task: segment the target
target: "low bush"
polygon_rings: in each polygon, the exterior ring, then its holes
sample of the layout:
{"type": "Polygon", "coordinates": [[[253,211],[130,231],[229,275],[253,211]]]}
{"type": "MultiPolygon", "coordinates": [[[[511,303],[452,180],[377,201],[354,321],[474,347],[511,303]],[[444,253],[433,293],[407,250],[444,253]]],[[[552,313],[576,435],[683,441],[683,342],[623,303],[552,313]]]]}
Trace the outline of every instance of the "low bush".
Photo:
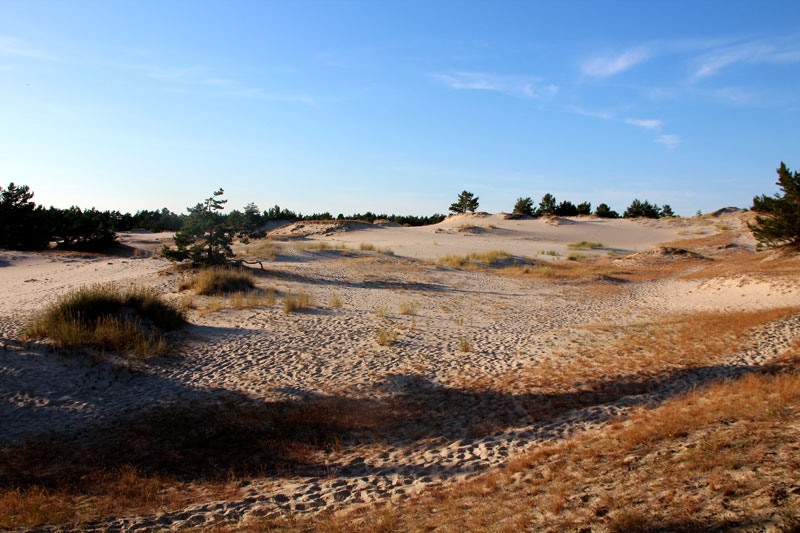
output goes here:
{"type": "Polygon", "coordinates": [[[133,286],[122,288],[114,284],[97,284],[72,291],[60,297],[32,320],[22,334],[26,339],[50,338],[61,348],[73,348],[88,347],[117,352],[121,354],[132,354],[144,358],[162,355],[169,350],[163,333],[180,328],[186,323],[184,311],[177,306],[164,301],[156,290],[133,286]]]}

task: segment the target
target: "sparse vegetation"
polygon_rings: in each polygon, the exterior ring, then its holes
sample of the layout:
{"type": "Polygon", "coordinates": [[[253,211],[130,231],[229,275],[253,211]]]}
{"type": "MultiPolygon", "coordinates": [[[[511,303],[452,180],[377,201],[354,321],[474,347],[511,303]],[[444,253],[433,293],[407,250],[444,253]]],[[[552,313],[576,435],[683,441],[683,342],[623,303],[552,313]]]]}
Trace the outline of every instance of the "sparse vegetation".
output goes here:
{"type": "Polygon", "coordinates": [[[112,351],[122,355],[132,355],[139,358],[148,358],[162,355],[169,350],[164,336],[166,332],[176,330],[185,324],[185,316],[182,309],[165,301],[156,291],[134,286],[123,288],[113,284],[96,284],[72,291],[60,297],[32,320],[23,333],[26,338],[50,338],[60,347],[72,349],[88,347],[103,351],[112,351]]]}
{"type": "Polygon", "coordinates": [[[251,242],[245,251],[245,258],[252,260],[274,260],[281,251],[280,245],[268,239],[263,239],[257,241],[251,242]]]}
{"type": "Polygon", "coordinates": [[[599,242],[587,241],[583,240],[583,241],[568,243],[567,246],[568,249],[579,249],[592,250],[602,248],[603,244],[599,242]]]}
{"type": "Polygon", "coordinates": [[[236,269],[228,267],[207,267],[199,270],[182,288],[184,289],[193,288],[198,295],[218,295],[246,291],[251,291],[255,289],[255,279],[252,274],[243,269],[236,269]]]}
{"type": "Polygon", "coordinates": [[[589,256],[585,254],[573,252],[573,253],[568,254],[567,259],[570,261],[582,261],[589,258],[589,256]]]}
{"type": "Polygon", "coordinates": [[[459,351],[464,352],[469,352],[473,349],[472,348],[471,344],[468,338],[464,337],[460,337],[458,341],[458,347],[459,351]]]}
{"type": "Polygon", "coordinates": [[[314,299],[310,294],[303,292],[293,294],[288,294],[284,296],[283,303],[283,311],[288,314],[303,309],[314,306],[314,299]]]}
{"type": "Polygon", "coordinates": [[[462,268],[471,264],[479,266],[489,267],[498,265],[504,261],[511,259],[513,256],[507,252],[502,250],[493,250],[484,252],[474,252],[464,255],[447,254],[437,261],[440,265],[452,268],[462,268]]]}
{"type": "Polygon", "coordinates": [[[340,295],[336,293],[332,293],[329,299],[329,307],[334,308],[341,308],[343,305],[343,301],[340,295]]]}
{"type": "Polygon", "coordinates": [[[376,330],[376,342],[381,346],[390,346],[395,342],[397,338],[397,334],[394,328],[390,326],[386,327],[381,327],[376,330]]]}
{"type": "Polygon", "coordinates": [[[411,301],[405,300],[400,303],[399,315],[416,315],[417,311],[417,307],[415,303],[411,301]]]}

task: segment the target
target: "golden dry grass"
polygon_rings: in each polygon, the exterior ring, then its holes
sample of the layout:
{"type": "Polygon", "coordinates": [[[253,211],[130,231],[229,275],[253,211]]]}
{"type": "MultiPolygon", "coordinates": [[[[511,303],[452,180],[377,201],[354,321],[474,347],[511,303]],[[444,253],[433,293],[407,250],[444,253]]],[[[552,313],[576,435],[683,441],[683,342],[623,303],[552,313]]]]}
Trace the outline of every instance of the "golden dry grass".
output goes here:
{"type": "Polygon", "coordinates": [[[303,309],[311,307],[315,305],[314,299],[311,294],[304,292],[300,292],[298,293],[285,295],[283,301],[283,312],[288,314],[303,309]]]}
{"type": "Polygon", "coordinates": [[[726,312],[705,312],[661,318],[652,322],[621,326],[612,324],[587,327],[584,336],[538,360],[537,364],[528,366],[508,374],[489,378],[476,378],[465,374],[460,381],[465,387],[515,393],[530,391],[547,392],[562,392],[576,390],[603,392],[605,383],[626,383],[631,392],[637,392],[650,380],[679,371],[711,366],[742,348],[753,328],[800,312],[800,307],[750,311],[726,312]]]}
{"type": "Polygon", "coordinates": [[[186,283],[182,285],[181,289],[186,289],[193,288],[198,295],[219,295],[247,291],[255,289],[255,277],[246,270],[221,267],[202,268],[186,283]]]}
{"type": "Polygon", "coordinates": [[[737,380],[719,383],[669,401],[657,408],[641,408],[626,421],[617,421],[605,429],[542,445],[510,461],[505,468],[485,473],[471,480],[425,493],[402,503],[327,516],[264,521],[254,525],[257,530],[365,532],[414,531],[479,531],[508,532],[525,530],[570,531],[594,529],[617,532],[767,530],[797,531],[800,526],[800,492],[795,475],[800,467],[800,383],[797,349],[793,360],[765,374],[751,374],[737,380]]]}
{"type": "Polygon", "coordinates": [[[184,310],[166,301],[156,291],[134,286],[124,288],[114,284],[95,284],[68,292],[58,297],[56,301],[35,315],[23,332],[23,338],[30,339],[50,338],[59,347],[71,349],[88,347],[103,351],[107,350],[140,358],[149,358],[165,354],[170,349],[164,337],[165,332],[177,329],[186,323],[184,310]]]}

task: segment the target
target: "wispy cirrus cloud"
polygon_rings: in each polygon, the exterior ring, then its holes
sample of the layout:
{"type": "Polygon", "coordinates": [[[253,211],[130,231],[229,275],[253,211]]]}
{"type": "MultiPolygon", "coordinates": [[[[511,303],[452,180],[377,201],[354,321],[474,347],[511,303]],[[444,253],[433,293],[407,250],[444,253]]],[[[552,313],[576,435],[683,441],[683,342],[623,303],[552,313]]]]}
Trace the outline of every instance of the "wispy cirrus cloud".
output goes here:
{"type": "Polygon", "coordinates": [[[533,99],[549,98],[556,94],[559,89],[557,85],[544,83],[541,79],[530,77],[492,74],[480,72],[459,72],[444,74],[432,74],[434,79],[454,89],[463,90],[478,90],[499,92],[520,98],[533,99]]]}
{"type": "Polygon", "coordinates": [[[761,64],[765,63],[782,64],[800,62],[800,39],[794,38],[785,38],[774,40],[755,40],[717,47],[699,56],[691,61],[693,78],[701,78],[711,76],[730,66],[738,63],[753,64],[761,64]]]}
{"type": "Polygon", "coordinates": [[[672,134],[663,134],[656,138],[655,142],[662,144],[667,147],[668,150],[673,150],[682,142],[678,135],[672,134]]]}
{"type": "MultiPolygon", "coordinates": [[[[662,120],[657,119],[645,119],[629,117],[627,118],[621,118],[613,113],[602,111],[593,111],[578,107],[573,106],[568,108],[570,112],[609,121],[624,123],[649,130],[654,130],[657,135],[663,124],[662,120]]],[[[661,134],[655,140],[655,142],[662,144],[670,151],[674,150],[681,142],[679,136],[674,134],[661,134]]]]}
{"type": "Polygon", "coordinates": [[[33,59],[51,60],[55,58],[51,54],[40,49],[35,48],[24,42],[16,38],[8,36],[0,36],[0,55],[9,56],[15,56],[33,59]]]}
{"type": "Polygon", "coordinates": [[[583,73],[588,76],[600,78],[610,77],[624,72],[649,59],[656,53],[655,46],[647,44],[639,46],[618,54],[614,54],[597,56],[582,62],[580,66],[583,73]]]}
{"type": "Polygon", "coordinates": [[[232,77],[220,75],[215,69],[203,66],[181,67],[174,67],[152,64],[105,63],[105,67],[132,71],[151,79],[170,84],[182,91],[203,91],[207,94],[233,98],[239,98],[270,101],[298,103],[314,106],[318,104],[315,99],[303,93],[298,93],[275,91],[249,85],[232,77]]]}
{"type": "Polygon", "coordinates": [[[657,119],[643,119],[631,118],[627,118],[623,121],[629,124],[641,127],[648,129],[654,129],[662,127],[662,121],[657,119]]]}

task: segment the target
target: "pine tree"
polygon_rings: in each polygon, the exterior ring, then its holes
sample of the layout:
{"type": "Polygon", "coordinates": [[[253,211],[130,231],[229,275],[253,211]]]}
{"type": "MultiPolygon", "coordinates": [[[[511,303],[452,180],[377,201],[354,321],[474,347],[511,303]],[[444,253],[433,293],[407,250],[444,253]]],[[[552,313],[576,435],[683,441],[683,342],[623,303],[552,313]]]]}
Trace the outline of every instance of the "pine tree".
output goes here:
{"type": "Polygon", "coordinates": [[[753,224],[748,223],[749,228],[758,242],[760,247],[785,248],[800,251],[800,173],[796,171],[792,173],[782,161],[777,171],[779,177],[776,183],[782,190],[784,194],[776,193],[774,197],[768,197],[764,195],[754,197],[752,210],[758,213],[753,224]]]}
{"type": "Polygon", "coordinates": [[[228,259],[234,256],[231,247],[232,237],[224,223],[225,217],[218,212],[222,210],[227,200],[221,198],[224,193],[224,189],[220,189],[211,196],[192,208],[187,208],[189,214],[185,219],[182,229],[173,238],[176,248],[172,249],[165,246],[162,250],[162,254],[169,259],[176,261],[190,260],[196,266],[226,265],[228,259]]]}
{"type": "Polygon", "coordinates": [[[479,198],[472,193],[465,190],[459,194],[457,202],[453,203],[449,208],[450,211],[457,214],[460,213],[464,213],[468,211],[474,213],[477,209],[479,204],[478,202],[479,198]]]}
{"type": "Polygon", "coordinates": [[[517,200],[513,209],[513,213],[516,214],[530,216],[534,216],[533,200],[529,197],[524,198],[520,197],[517,200]]]}
{"type": "Polygon", "coordinates": [[[542,198],[540,202],[538,210],[539,214],[543,216],[550,215],[555,215],[558,207],[556,199],[552,194],[546,193],[542,198]]]}
{"type": "Polygon", "coordinates": [[[49,224],[47,213],[41,206],[37,207],[32,200],[34,194],[27,185],[17,186],[12,182],[5,189],[0,185],[0,248],[19,249],[42,249],[47,247],[50,241],[49,224]]]}

